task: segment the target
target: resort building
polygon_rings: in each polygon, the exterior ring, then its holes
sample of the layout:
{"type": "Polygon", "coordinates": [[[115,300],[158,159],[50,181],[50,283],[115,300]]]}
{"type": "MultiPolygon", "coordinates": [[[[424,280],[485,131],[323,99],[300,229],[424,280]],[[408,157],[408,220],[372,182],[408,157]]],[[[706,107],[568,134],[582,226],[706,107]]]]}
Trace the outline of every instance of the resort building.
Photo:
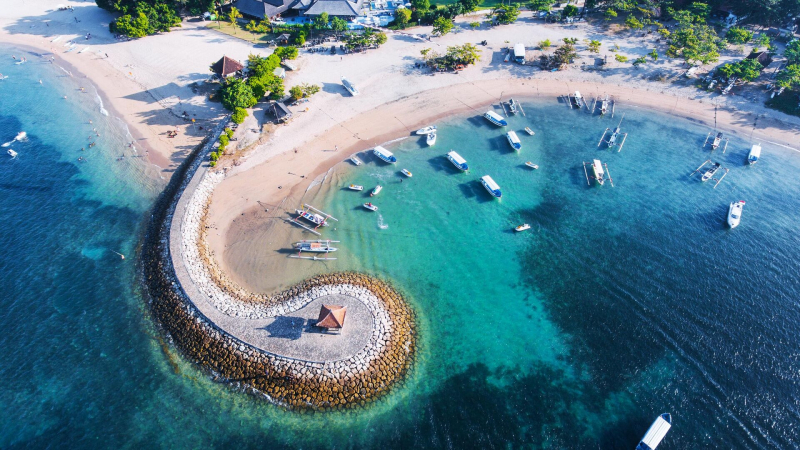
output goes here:
{"type": "Polygon", "coordinates": [[[360,15],[364,0],[358,0],[354,2],[346,0],[238,0],[233,4],[241,13],[259,19],[272,19],[282,15],[317,16],[325,12],[331,17],[338,17],[350,20],[360,15]]]}
{"type": "Polygon", "coordinates": [[[211,71],[220,78],[226,78],[233,75],[241,75],[241,72],[244,68],[243,64],[226,56],[224,56],[210,67],[211,71]]]}

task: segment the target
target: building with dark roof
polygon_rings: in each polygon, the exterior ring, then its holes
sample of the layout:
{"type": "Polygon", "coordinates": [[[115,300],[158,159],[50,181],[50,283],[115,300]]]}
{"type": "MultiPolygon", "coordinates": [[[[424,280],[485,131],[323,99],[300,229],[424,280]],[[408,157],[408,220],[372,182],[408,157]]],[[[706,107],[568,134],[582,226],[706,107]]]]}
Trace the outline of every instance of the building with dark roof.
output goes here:
{"type": "Polygon", "coordinates": [[[359,15],[362,1],[352,2],[345,0],[317,0],[303,13],[308,16],[317,16],[326,13],[331,17],[355,17],[359,15]]]}
{"type": "Polygon", "coordinates": [[[346,307],[335,305],[322,305],[318,321],[315,326],[330,329],[339,330],[343,327],[346,313],[346,307]]]}
{"type": "Polygon", "coordinates": [[[221,78],[225,78],[229,76],[233,75],[239,72],[244,69],[244,66],[239,62],[224,55],[222,58],[212,65],[210,67],[211,71],[221,78]]]}
{"type": "Polygon", "coordinates": [[[358,16],[364,0],[348,1],[350,0],[238,0],[233,4],[241,13],[255,18],[262,19],[267,18],[271,19],[290,11],[295,11],[300,14],[311,16],[317,16],[325,12],[331,17],[350,18],[358,16]]]}
{"type": "Polygon", "coordinates": [[[281,101],[277,101],[271,103],[265,112],[272,116],[276,122],[280,123],[284,123],[289,121],[293,116],[293,114],[289,108],[281,101]]]}

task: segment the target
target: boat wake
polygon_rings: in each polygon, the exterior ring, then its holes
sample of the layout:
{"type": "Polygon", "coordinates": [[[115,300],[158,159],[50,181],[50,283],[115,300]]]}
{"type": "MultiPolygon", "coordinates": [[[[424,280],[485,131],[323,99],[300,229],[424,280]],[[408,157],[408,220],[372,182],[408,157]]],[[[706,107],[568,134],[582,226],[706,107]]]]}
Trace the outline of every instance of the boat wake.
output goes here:
{"type": "Polygon", "coordinates": [[[13,142],[20,141],[26,141],[27,139],[27,133],[23,131],[21,131],[15,138],[1,145],[3,147],[9,147],[13,142]]]}
{"type": "Polygon", "coordinates": [[[389,225],[384,223],[384,222],[383,218],[381,214],[378,214],[378,222],[377,224],[379,229],[383,229],[381,230],[388,229],[389,227],[389,225]]]}

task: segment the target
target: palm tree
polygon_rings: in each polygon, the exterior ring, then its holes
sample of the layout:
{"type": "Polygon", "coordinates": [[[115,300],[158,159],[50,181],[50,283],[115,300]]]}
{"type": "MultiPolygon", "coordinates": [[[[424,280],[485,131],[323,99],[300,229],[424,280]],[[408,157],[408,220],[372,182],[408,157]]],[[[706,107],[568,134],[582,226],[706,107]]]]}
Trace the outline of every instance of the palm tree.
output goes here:
{"type": "Polygon", "coordinates": [[[236,33],[236,21],[237,19],[242,17],[242,15],[239,10],[235,7],[231,7],[231,8],[228,14],[228,18],[234,30],[235,35],[236,33]]]}

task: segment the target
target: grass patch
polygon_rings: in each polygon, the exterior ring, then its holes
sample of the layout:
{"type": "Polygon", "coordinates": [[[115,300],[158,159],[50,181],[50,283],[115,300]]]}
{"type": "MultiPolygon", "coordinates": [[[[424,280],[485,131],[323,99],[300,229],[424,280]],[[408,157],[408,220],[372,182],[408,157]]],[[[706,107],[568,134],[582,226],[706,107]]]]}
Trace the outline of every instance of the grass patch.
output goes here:
{"type": "Polygon", "coordinates": [[[777,110],[787,114],[800,117],[800,92],[795,90],[785,90],[782,94],[773,98],[766,100],[765,105],[770,108],[777,110]]]}
{"type": "MultiPolygon", "coordinates": [[[[502,0],[484,0],[478,8],[480,10],[491,9],[498,5],[502,5],[502,0]]],[[[448,5],[452,4],[457,3],[457,0],[436,0],[435,2],[431,1],[431,8],[434,4],[439,5],[448,5]]]]}
{"type": "Polygon", "coordinates": [[[205,26],[209,29],[221,32],[230,36],[255,44],[261,44],[266,45],[277,36],[270,33],[264,34],[250,32],[242,28],[241,24],[237,24],[235,27],[228,22],[224,21],[218,23],[214,21],[205,26]]]}

